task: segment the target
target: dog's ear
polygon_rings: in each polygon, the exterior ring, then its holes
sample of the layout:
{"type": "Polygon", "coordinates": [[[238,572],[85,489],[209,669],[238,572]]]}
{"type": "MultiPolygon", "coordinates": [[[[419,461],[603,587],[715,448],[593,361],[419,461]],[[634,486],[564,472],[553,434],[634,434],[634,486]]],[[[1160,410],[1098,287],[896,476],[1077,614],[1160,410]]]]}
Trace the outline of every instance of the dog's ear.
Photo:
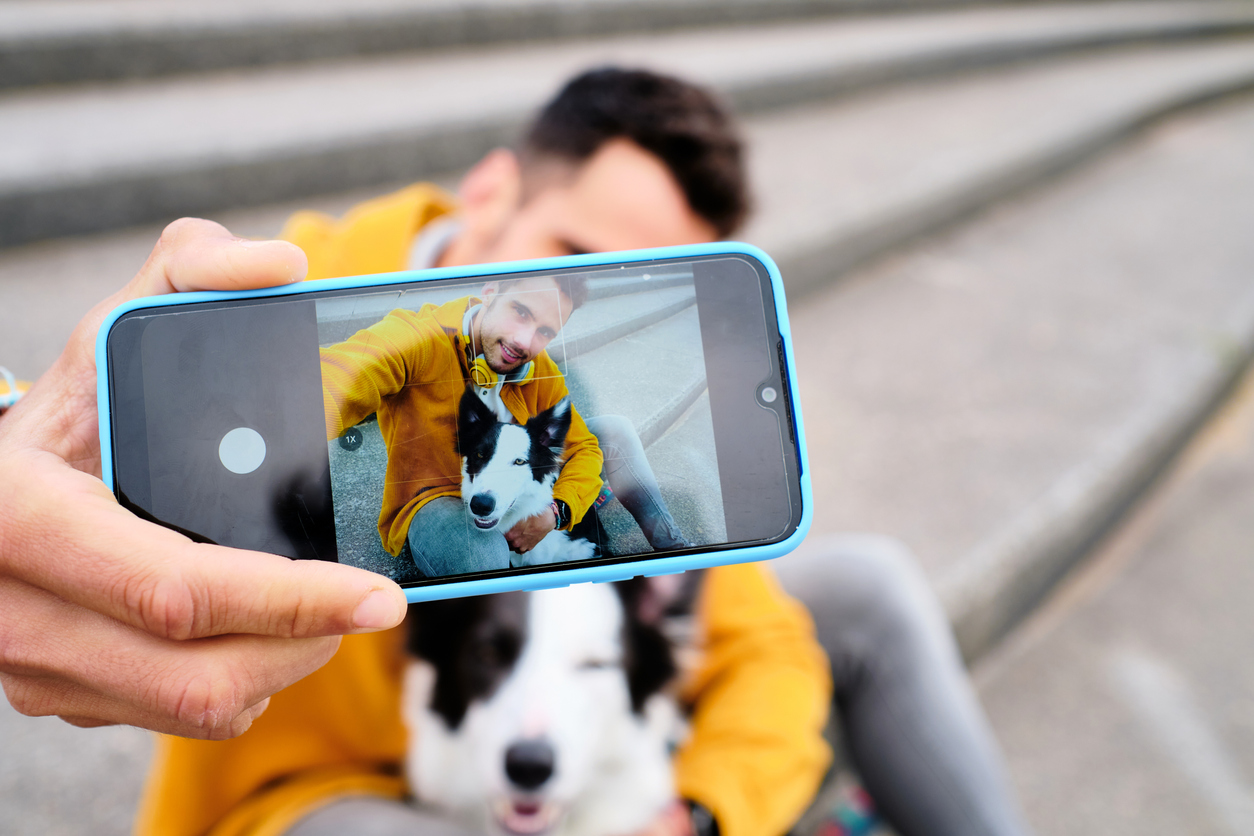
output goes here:
{"type": "Polygon", "coordinates": [[[483,438],[488,429],[498,421],[495,413],[485,404],[476,392],[475,388],[472,384],[466,388],[460,400],[458,416],[458,435],[457,442],[458,452],[463,455],[479,440],[483,438]]]}
{"type": "Polygon", "coordinates": [[[443,718],[449,728],[455,730],[459,727],[471,702],[490,695],[513,668],[521,650],[525,635],[529,599],[525,593],[514,592],[487,596],[428,601],[410,605],[406,622],[408,634],[406,647],[409,653],[431,664],[436,674],[429,707],[443,718]]]}
{"type": "Polygon", "coordinates": [[[662,688],[680,672],[676,653],[692,642],[692,614],[703,571],[694,571],[681,574],[634,578],[614,584],[624,607],[628,654],[624,662],[634,712],[640,713],[647,699],[662,688]]]}
{"type": "Polygon", "coordinates": [[[527,421],[526,428],[536,443],[553,451],[555,455],[560,456],[564,448],[565,442],[571,423],[572,410],[569,397],[564,397],[550,408],[541,412],[527,421]]]}

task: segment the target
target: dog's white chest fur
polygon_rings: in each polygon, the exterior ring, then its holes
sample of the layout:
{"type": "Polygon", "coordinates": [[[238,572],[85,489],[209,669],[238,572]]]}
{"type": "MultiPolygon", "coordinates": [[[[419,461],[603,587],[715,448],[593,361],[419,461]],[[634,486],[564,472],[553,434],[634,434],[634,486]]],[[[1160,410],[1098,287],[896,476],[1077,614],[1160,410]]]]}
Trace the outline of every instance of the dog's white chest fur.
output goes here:
{"type": "Polygon", "coordinates": [[[568,836],[619,836],[645,828],[674,796],[668,748],[678,723],[675,703],[661,694],[652,695],[641,713],[634,713],[624,668],[623,607],[612,586],[586,584],[569,588],[531,593],[525,619],[525,637],[516,658],[489,695],[471,700],[455,729],[432,706],[437,677],[454,675],[426,661],[413,661],[407,670],[403,705],[412,740],[406,770],[418,801],[444,810],[487,833],[568,836]]]}

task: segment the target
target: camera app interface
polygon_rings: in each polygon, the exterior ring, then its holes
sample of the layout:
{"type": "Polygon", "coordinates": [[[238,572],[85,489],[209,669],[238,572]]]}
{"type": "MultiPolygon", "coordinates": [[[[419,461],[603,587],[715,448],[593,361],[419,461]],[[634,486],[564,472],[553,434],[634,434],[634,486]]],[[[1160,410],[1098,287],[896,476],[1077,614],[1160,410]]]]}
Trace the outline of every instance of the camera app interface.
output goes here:
{"type": "Polygon", "coordinates": [[[315,304],[338,560],[409,582],[476,573],[653,553],[726,542],[727,534],[692,266],[675,264],[579,273],[529,274],[488,281],[404,285],[369,293],[318,298],[315,304]]]}

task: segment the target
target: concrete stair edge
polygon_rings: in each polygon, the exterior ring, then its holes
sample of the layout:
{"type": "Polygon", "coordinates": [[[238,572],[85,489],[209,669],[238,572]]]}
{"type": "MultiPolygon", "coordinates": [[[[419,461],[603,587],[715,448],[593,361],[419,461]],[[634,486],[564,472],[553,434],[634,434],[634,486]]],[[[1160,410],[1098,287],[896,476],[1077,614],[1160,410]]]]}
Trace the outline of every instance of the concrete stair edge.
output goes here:
{"type": "Polygon", "coordinates": [[[794,253],[780,254],[777,258],[782,274],[788,277],[788,292],[795,299],[851,272],[855,267],[969,218],[1008,198],[1016,197],[1098,157],[1162,121],[1186,111],[1254,91],[1254,71],[1231,78],[1202,85],[1193,90],[1163,98],[1133,113],[1098,124],[1085,134],[990,173],[890,217],[878,218],[794,253]]]}
{"type": "Polygon", "coordinates": [[[573,345],[566,345],[565,358],[569,360],[594,350],[666,319],[696,304],[696,299],[695,295],[650,310],[628,319],[613,323],[598,329],[580,334],[573,345]]]}
{"type": "Polygon", "coordinates": [[[637,429],[643,448],[648,449],[678,421],[707,388],[707,378],[703,375],[699,378],[695,379],[680,392],[646,419],[637,429]]]}
{"type": "MultiPolygon", "coordinates": [[[[82,34],[0,37],[0,90],[38,85],[149,78],[175,74],[344,58],[406,51],[674,30],[720,24],[746,24],[827,17],[925,11],[1008,4],[994,0],[779,0],[775,2],[698,0],[675,3],[662,0],[617,0],[579,8],[541,0],[524,5],[481,4],[453,7],[382,11],[332,19],[295,19],[216,26],[189,27],[177,24],[82,34]]],[[[1045,0],[1009,0],[1016,6],[1045,0]]]]}
{"type": "Polygon", "coordinates": [[[881,63],[767,80],[728,91],[724,94],[739,112],[758,112],[868,92],[881,87],[993,68],[1026,64],[1118,47],[1132,47],[1254,35],[1254,19],[1241,21],[1202,21],[1174,22],[1170,25],[1147,25],[1140,29],[1131,26],[1119,33],[1105,32],[1071,33],[1055,37],[1042,38],[1032,43],[1012,40],[957,47],[943,47],[881,63]]]}
{"type": "MultiPolygon", "coordinates": [[[[103,231],[145,222],[394,182],[422,172],[449,171],[468,166],[492,148],[511,143],[526,121],[523,109],[454,124],[382,133],[338,145],[294,146],[250,160],[209,159],[141,171],[118,171],[89,178],[0,192],[0,248],[37,240],[103,231]]],[[[735,85],[720,91],[742,113],[758,113],[812,101],[825,101],[884,86],[1057,57],[1115,46],[1184,41],[1193,38],[1254,33],[1254,20],[1232,22],[1203,21],[1127,30],[1127,40],[1113,33],[1082,33],[1042,39],[1033,45],[1018,41],[944,48],[851,69],[800,74],[735,85]]],[[[861,231],[840,249],[857,241],[872,254],[882,234],[876,231],[861,231]]],[[[922,218],[906,222],[906,228],[931,223],[922,218]]],[[[1050,176],[1048,169],[1026,178],[1032,180],[1050,176]]],[[[1221,95],[1204,91],[1198,100],[1221,95]]],[[[1115,140],[1093,140],[1103,147],[1115,140]]],[[[1170,105],[1177,111],[1191,102],[1170,105]]],[[[888,233],[886,240],[896,240],[898,233],[888,233]]]]}
{"type": "Polygon", "coordinates": [[[398,181],[400,172],[455,170],[469,165],[492,149],[510,143],[524,123],[521,113],[489,122],[448,126],[415,134],[397,132],[345,147],[301,148],[278,159],[267,158],[245,161],[228,161],[182,169],[129,172],[48,187],[0,194],[0,248],[47,238],[98,232],[155,220],[261,204],[398,181]]]}
{"type": "Polygon", "coordinates": [[[649,284],[644,285],[634,281],[623,284],[616,284],[617,280],[603,281],[589,284],[588,302],[645,292],[651,290],[664,289],[690,283],[691,279],[687,276],[677,275],[671,278],[655,277],[649,284]]]}
{"type": "Polygon", "coordinates": [[[1083,563],[1102,539],[1117,527],[1165,474],[1196,435],[1219,410],[1254,364],[1254,314],[1251,310],[1243,340],[1229,348],[1210,373],[1155,425],[1133,428],[1122,440],[1072,471],[1010,523],[971,551],[957,567],[937,581],[938,592],[950,619],[964,657],[969,663],[988,652],[1044,599],[1073,568],[1083,563]]]}

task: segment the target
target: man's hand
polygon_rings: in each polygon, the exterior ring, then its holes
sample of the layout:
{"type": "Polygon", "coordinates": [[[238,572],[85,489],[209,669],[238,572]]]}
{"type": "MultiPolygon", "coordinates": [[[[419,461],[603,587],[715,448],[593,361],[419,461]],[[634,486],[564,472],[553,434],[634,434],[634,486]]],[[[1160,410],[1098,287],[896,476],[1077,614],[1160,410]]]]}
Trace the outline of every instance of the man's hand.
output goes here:
{"type": "Polygon", "coordinates": [[[545,536],[556,528],[557,524],[556,512],[550,507],[535,515],[524,519],[515,524],[505,535],[511,550],[520,554],[525,554],[534,548],[545,536]]]}
{"type": "Polygon", "coordinates": [[[384,577],[347,566],[197,544],[170,530],[140,520],[118,505],[100,479],[94,340],[102,320],[115,305],[137,297],[197,289],[244,289],[300,281],[308,267],[303,253],[288,242],[244,242],[211,222],[185,219],[167,227],[145,265],[123,290],[101,303],[78,325],[61,357],[0,423],[0,683],[15,709],[31,716],[56,715],[80,727],[124,723],[190,737],[226,738],[242,733],[265,708],[270,695],[314,671],[333,656],[341,634],[385,629],[400,622],[407,608],[402,590],[384,577]]]}

